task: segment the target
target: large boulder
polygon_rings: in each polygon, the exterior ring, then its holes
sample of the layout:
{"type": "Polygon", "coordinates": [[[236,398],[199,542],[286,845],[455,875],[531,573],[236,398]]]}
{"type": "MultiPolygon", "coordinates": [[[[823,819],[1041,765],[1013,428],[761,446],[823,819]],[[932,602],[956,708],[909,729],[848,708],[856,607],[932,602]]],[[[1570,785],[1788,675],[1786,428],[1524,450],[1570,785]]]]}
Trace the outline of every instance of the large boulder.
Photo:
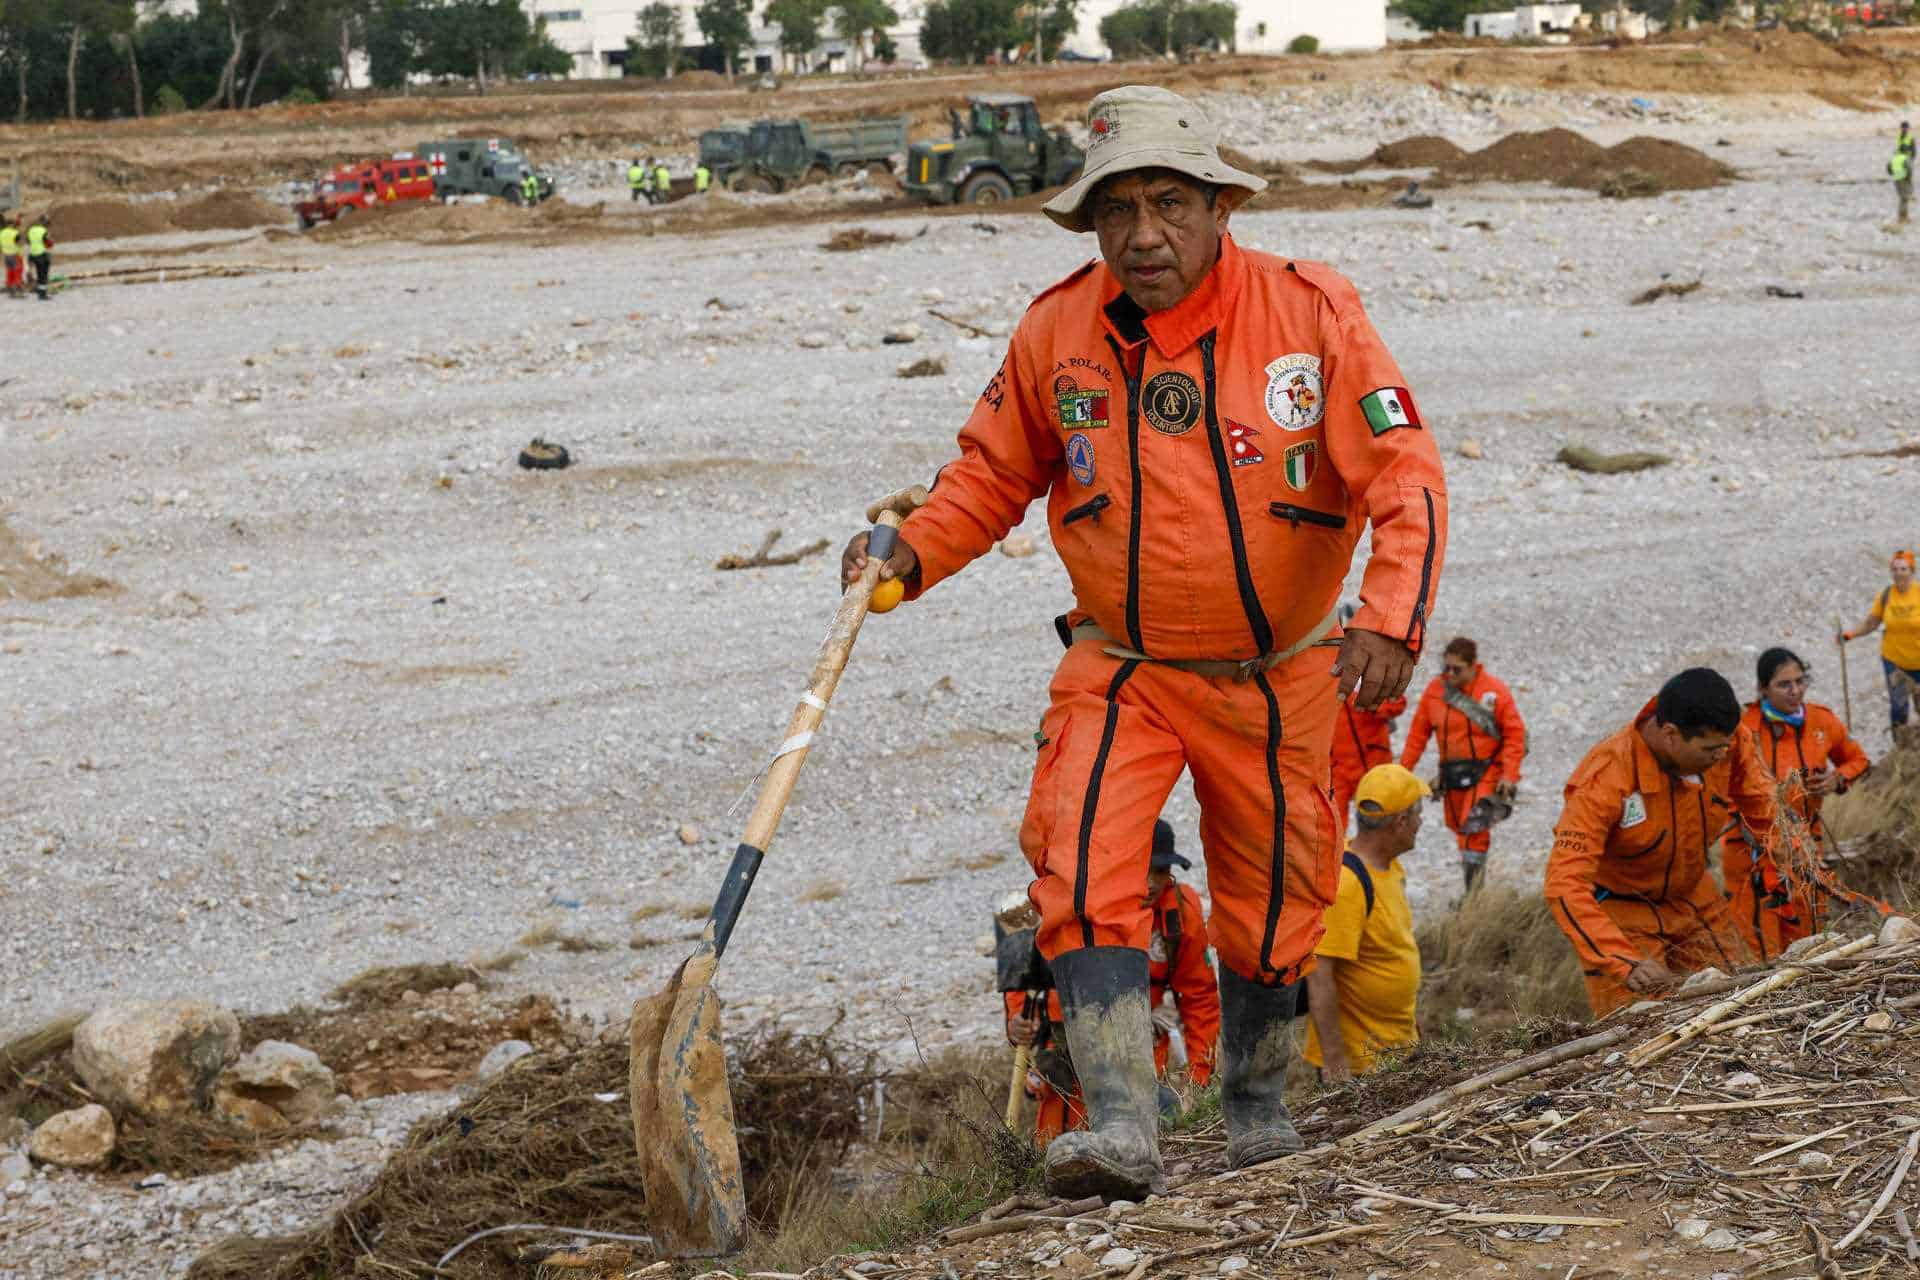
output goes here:
{"type": "Polygon", "coordinates": [[[99,1104],[90,1105],[52,1115],[32,1132],[28,1154],[41,1162],[69,1168],[89,1168],[104,1164],[113,1152],[116,1140],[116,1128],[111,1113],[99,1104]]]}
{"type": "Polygon", "coordinates": [[[72,1057],[76,1070],[94,1096],[151,1117],[208,1111],[221,1073],[238,1056],[241,1032],[235,1015],[220,1007],[192,1001],[136,1001],[104,1007],[87,1018],[74,1032],[72,1057]]]}
{"type": "Polygon", "coordinates": [[[335,1074],[310,1050],[288,1042],[264,1040],[231,1066],[220,1080],[217,1092],[220,1108],[256,1128],[261,1117],[256,1108],[233,1106],[234,1099],[265,1105],[289,1123],[304,1124],[320,1121],[333,1111],[336,1104],[335,1074]]]}

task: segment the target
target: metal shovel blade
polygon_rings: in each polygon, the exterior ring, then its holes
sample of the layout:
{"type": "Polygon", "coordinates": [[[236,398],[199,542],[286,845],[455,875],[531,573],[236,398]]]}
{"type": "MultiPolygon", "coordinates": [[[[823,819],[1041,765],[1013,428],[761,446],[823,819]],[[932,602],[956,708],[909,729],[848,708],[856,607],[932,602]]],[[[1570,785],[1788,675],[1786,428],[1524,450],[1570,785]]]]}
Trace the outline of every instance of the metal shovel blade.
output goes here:
{"type": "Polygon", "coordinates": [[[709,935],[662,992],[635,1002],[630,1023],[630,1103],[650,1225],[657,1251],[664,1257],[712,1257],[737,1252],[745,1243],[746,1211],[734,1116],[720,1032],[720,997],[710,984],[719,958],[709,935]]]}

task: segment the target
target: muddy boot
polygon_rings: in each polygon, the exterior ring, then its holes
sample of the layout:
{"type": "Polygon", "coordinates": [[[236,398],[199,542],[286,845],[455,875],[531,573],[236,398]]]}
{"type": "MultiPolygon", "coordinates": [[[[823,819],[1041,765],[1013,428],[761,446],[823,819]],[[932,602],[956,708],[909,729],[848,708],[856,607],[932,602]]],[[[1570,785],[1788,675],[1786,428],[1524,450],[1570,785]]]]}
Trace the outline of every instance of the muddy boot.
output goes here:
{"type": "Polygon", "coordinates": [[[1485,863],[1484,856],[1476,859],[1463,856],[1461,863],[1464,886],[1467,893],[1471,893],[1483,872],[1485,863]]]}
{"type": "Polygon", "coordinates": [[[1146,952],[1137,949],[1107,946],[1066,952],[1052,959],[1052,969],[1064,1009],[1066,1036],[1087,1109],[1090,1130],[1066,1132],[1047,1146],[1044,1163],[1046,1185],[1050,1193],[1070,1200],[1093,1196],[1136,1201],[1167,1189],[1157,1145],[1158,1116],[1146,952]]]}
{"type": "Polygon", "coordinates": [[[1241,977],[1223,965],[1219,975],[1222,1021],[1219,1045],[1222,1065],[1221,1100],[1227,1126],[1229,1168],[1238,1169],[1300,1151],[1303,1145],[1284,1100],[1284,1087],[1291,1046],[1291,1025],[1299,1000],[1299,983],[1267,987],[1241,977]]]}

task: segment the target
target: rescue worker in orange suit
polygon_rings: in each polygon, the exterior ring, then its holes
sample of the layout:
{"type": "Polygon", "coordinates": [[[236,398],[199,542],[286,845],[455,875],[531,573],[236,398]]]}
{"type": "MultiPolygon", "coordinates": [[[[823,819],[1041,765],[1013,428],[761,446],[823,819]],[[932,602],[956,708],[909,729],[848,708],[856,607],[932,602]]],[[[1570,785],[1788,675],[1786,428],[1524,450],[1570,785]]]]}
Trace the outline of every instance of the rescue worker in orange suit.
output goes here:
{"type": "MultiPolygon", "coordinates": [[[[1406,709],[1405,698],[1393,698],[1374,711],[1362,710],[1350,702],[1342,702],[1338,708],[1330,755],[1332,795],[1336,825],[1343,838],[1351,824],[1351,810],[1354,794],[1362,777],[1373,767],[1393,760],[1391,737],[1395,721],[1406,709]]],[[[1357,606],[1343,603],[1340,612],[1343,626],[1357,611],[1357,606]]]]}
{"type": "Polygon", "coordinates": [[[1711,965],[1728,972],[1751,957],[1707,865],[1708,850],[1737,821],[1763,836],[1774,820],[1774,787],[1749,735],[1740,730],[1741,706],[1725,678],[1709,668],[1692,668],[1672,677],[1630,724],[1592,748],[1569,779],[1544,882],[1549,911],[1571,942],[1584,972],[1591,1010],[1597,1018],[1639,998],[1667,991],[1691,972],[1711,965]]]}
{"type": "MultiPolygon", "coordinates": [[[[1159,1109],[1164,1116],[1178,1111],[1179,1096],[1164,1082],[1171,1052],[1171,1032],[1178,1025],[1186,1050],[1189,1080],[1198,1087],[1211,1082],[1220,1022],[1220,1005],[1216,977],[1207,955],[1206,921],[1197,893],[1175,880],[1175,869],[1190,869],[1191,862],[1177,852],[1173,828],[1163,820],[1155,823],[1149,875],[1144,899],[1152,913],[1152,932],[1149,944],[1149,988],[1159,1109]]],[[[1008,1042],[1029,1045],[1036,1047],[1036,1067],[1029,1075],[1028,1096],[1036,1100],[1035,1144],[1043,1148],[1063,1132],[1085,1126],[1085,1113],[1066,1050],[1058,991],[1047,993],[1048,1025],[1042,1026],[1032,993],[1010,992],[1006,996],[1008,1042]]]]}
{"type": "MultiPolygon", "coordinates": [[[[1820,810],[1828,796],[1842,794],[1870,770],[1870,757],[1831,709],[1805,700],[1812,679],[1804,661],[1786,648],[1770,648],[1757,661],[1758,698],[1745,708],[1741,723],[1773,779],[1788,789],[1776,797],[1804,826],[1805,856],[1818,858],[1827,838],[1820,810]]],[[[1810,866],[1780,868],[1764,849],[1757,857],[1743,830],[1737,826],[1722,842],[1722,871],[1731,913],[1749,946],[1763,959],[1777,956],[1793,941],[1824,930],[1835,894],[1857,898],[1838,886],[1821,860],[1810,866]]]]}
{"type": "MultiPolygon", "coordinates": [[[[1401,694],[1422,645],[1442,566],[1447,504],[1439,454],[1400,372],[1348,281],[1325,265],[1243,250],[1227,232],[1230,214],[1265,181],[1223,162],[1213,128],[1195,105],[1159,87],[1127,86],[1092,101],[1086,173],[1044,206],[1057,225],[1097,234],[1101,256],[1043,293],[1029,309],[960,435],[961,455],[938,473],[929,503],[907,519],[882,568],[913,600],[986,552],[1043,496],[1053,542],[1071,578],[1076,606],[1055,624],[1068,649],[1052,683],[1022,834],[1041,922],[1037,939],[1061,990],[1065,1032],[1088,1104],[1090,1131],[1065,1134],[1046,1151],[1046,1184],[1056,1195],[1136,1199],[1166,1185],[1158,1147],[1147,981],[1152,914],[1139,896],[1153,824],[1183,770],[1192,773],[1213,904],[1209,935],[1222,966],[1219,1070],[1229,1163],[1238,1169],[1300,1148],[1282,1093],[1298,985],[1336,887],[1341,853],[1328,793],[1328,759],[1337,701],[1353,694],[1368,711],[1401,694]],[[1342,635],[1333,614],[1359,537],[1370,523],[1372,539],[1358,613],[1342,635]]],[[[843,582],[863,571],[868,542],[862,533],[843,554],[843,582]]]]}
{"type": "Polygon", "coordinates": [[[1421,696],[1399,762],[1410,771],[1418,765],[1430,737],[1436,738],[1440,769],[1433,789],[1441,793],[1446,826],[1456,834],[1465,886],[1470,891],[1483,872],[1490,846],[1491,826],[1511,812],[1520,779],[1520,769],[1527,750],[1526,729],[1509,688],[1479,665],[1475,640],[1457,636],[1444,650],[1442,674],[1431,682],[1421,696]]]}

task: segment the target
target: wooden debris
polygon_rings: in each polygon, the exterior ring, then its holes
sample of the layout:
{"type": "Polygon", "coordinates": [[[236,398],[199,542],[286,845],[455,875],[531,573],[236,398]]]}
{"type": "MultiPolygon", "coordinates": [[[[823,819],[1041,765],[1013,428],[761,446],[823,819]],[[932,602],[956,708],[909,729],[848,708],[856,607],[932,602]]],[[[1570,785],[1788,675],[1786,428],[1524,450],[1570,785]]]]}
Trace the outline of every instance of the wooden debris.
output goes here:
{"type": "Polygon", "coordinates": [[[1689,282],[1679,282],[1667,281],[1646,290],[1631,299],[1631,305],[1645,305],[1666,297],[1682,298],[1702,288],[1703,281],[1697,279],[1689,282]]]}
{"type": "Polygon", "coordinates": [[[1562,448],[1555,457],[1557,461],[1576,471],[1597,474],[1620,474],[1652,469],[1672,463],[1668,455],[1642,451],[1613,454],[1603,454],[1584,446],[1570,445],[1562,448]]]}
{"type": "Polygon", "coordinates": [[[772,549],[782,536],[783,530],[773,529],[766,535],[757,551],[748,556],[731,554],[723,555],[715,564],[715,568],[722,571],[791,565],[825,550],[829,544],[827,539],[820,539],[792,552],[773,555],[772,549]]]}
{"type": "Polygon", "coordinates": [[[1833,1246],[1833,1253],[1836,1258],[1844,1253],[1856,1242],[1891,1201],[1905,1178],[1920,1148],[1920,1130],[1915,1130],[1909,1137],[1900,1160],[1884,1189],[1859,1223],[1833,1246]]]}
{"type": "Polygon", "coordinates": [[[948,315],[936,309],[928,308],[928,314],[968,333],[972,336],[982,338],[991,338],[996,336],[988,330],[948,315]]]}

